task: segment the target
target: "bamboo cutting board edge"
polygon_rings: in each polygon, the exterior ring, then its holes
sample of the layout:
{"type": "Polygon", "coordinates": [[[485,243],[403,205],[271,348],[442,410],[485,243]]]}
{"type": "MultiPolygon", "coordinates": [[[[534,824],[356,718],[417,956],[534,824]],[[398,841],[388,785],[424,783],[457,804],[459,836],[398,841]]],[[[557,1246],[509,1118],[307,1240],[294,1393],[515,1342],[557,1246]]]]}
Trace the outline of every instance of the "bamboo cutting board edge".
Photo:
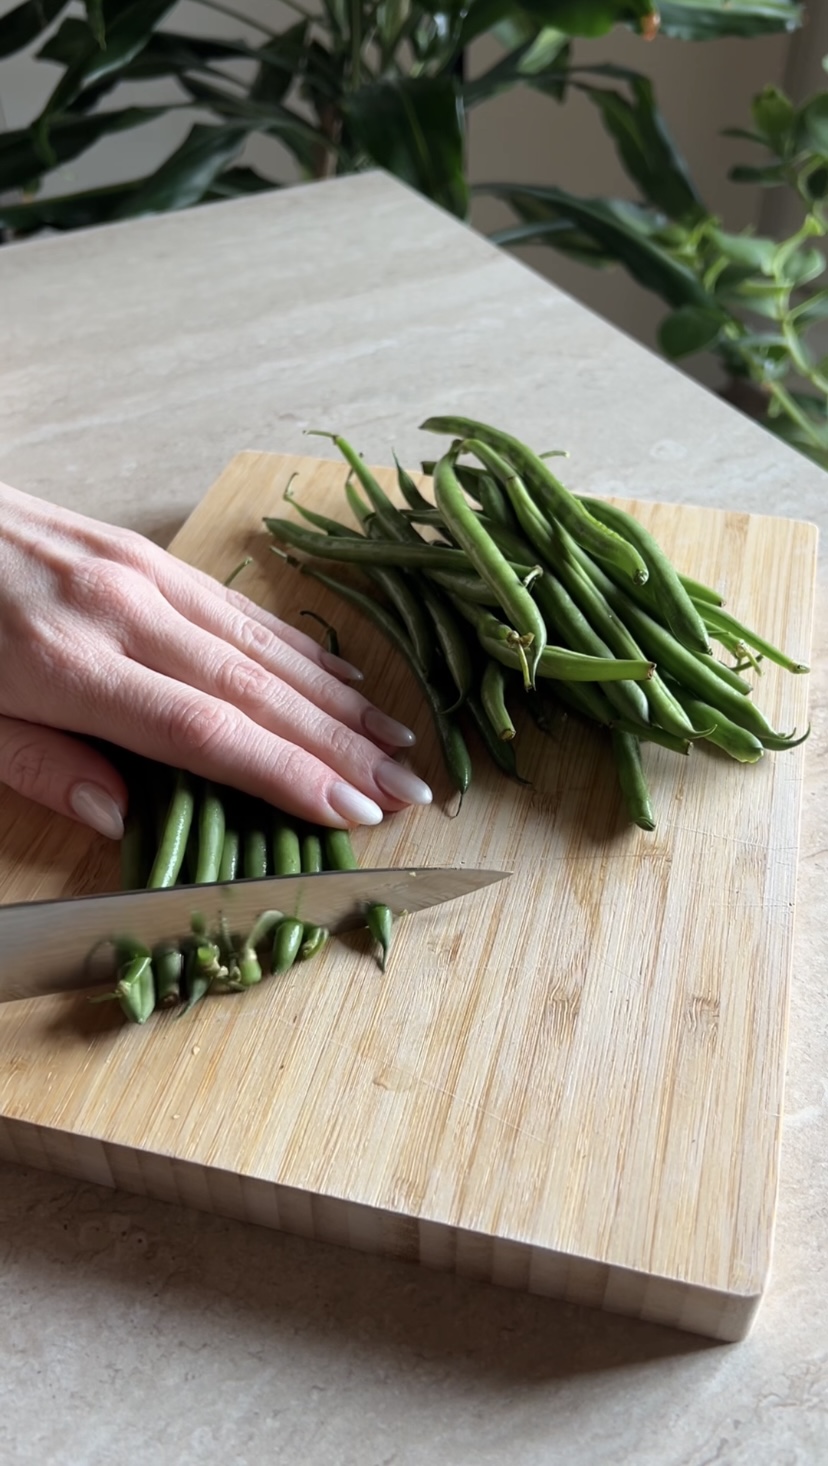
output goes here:
{"type": "MultiPolygon", "coordinates": [[[[238,1174],[222,1169],[218,1152],[204,1166],[170,1149],[167,1158],[171,1170],[187,1168],[187,1193],[200,1193],[201,1201],[192,1202],[231,1215],[247,1215],[249,1220],[268,1220],[259,1214],[264,1204],[257,1202],[249,1216],[242,1201],[243,1189],[270,1187],[289,1196],[305,1195],[308,1205],[297,1214],[301,1224],[286,1229],[346,1242],[350,1231],[357,1230],[364,1246],[369,1233],[377,1243],[377,1250],[399,1251],[399,1236],[409,1237],[406,1248],[424,1254],[421,1260],[428,1262],[430,1253],[472,1276],[492,1275],[492,1279],[572,1298],[612,1308],[612,1297],[622,1299],[622,1311],[673,1323],[722,1338],[743,1336],[761,1294],[769,1264],[779,1136],[777,1125],[764,1201],[765,1216],[760,1229],[765,1239],[764,1256],[754,1256],[747,1288],[731,1277],[728,1288],[705,1287],[691,1277],[676,1280],[662,1271],[643,1271],[611,1260],[612,1246],[604,1248],[603,1257],[580,1255],[572,1238],[563,1249],[512,1238],[515,1229],[504,1216],[499,1226],[486,1225],[481,1228],[453,1223],[451,1195],[443,1195],[440,1205],[417,1205],[414,1196],[400,1196],[395,1209],[380,1205],[377,1197],[370,1203],[338,1194],[334,1178],[330,1177],[327,1189],[315,1186],[311,1178],[299,1189],[256,1175],[249,1165],[240,1165],[238,1174]],[[520,1249],[521,1262],[510,1267],[504,1260],[503,1248],[520,1249]],[[326,1222],[331,1209],[344,1208],[352,1221],[326,1222]],[[393,1227],[387,1220],[371,1229],[364,1220],[367,1214],[394,1219],[393,1227]],[[414,1247],[410,1240],[412,1230],[434,1244],[414,1247]],[[394,1246],[383,1246],[383,1233],[394,1232],[394,1246]],[[680,1318],[679,1293],[686,1298],[685,1318],[680,1318]],[[200,1183],[192,1180],[194,1171],[203,1171],[200,1183]],[[535,1255],[534,1274],[526,1258],[535,1255]],[[234,1185],[220,1179],[236,1174],[234,1185]],[[606,1286],[600,1283],[597,1270],[601,1270],[606,1286]],[[448,1238],[463,1239],[450,1246],[448,1238]],[[485,1260],[487,1248],[492,1255],[488,1264],[485,1260]],[[689,1315],[702,1325],[697,1330],[689,1315]],[[509,1274],[508,1278],[497,1276],[502,1270],[509,1274]],[[500,1249],[496,1260],[492,1249],[500,1249]]],[[[798,567],[799,598],[794,609],[778,604],[767,607],[770,624],[793,614],[796,643],[790,650],[805,657],[809,632],[808,579],[813,580],[815,539],[813,527],[797,521],[779,521],[712,510],[694,510],[686,506],[640,505],[657,534],[661,524],[678,540],[683,539],[677,527],[703,523],[708,531],[704,545],[698,532],[685,549],[695,549],[703,563],[715,565],[707,577],[720,584],[716,548],[710,544],[712,525],[721,526],[721,538],[738,544],[740,555],[731,557],[733,575],[738,583],[751,549],[772,532],[788,537],[785,543],[798,567]]],[[[159,1167],[163,1168],[164,1146],[157,1137],[152,1154],[117,1141],[112,1132],[92,1124],[92,1113],[67,1119],[68,1129],[62,1130],[47,1121],[48,1104],[43,1111],[43,1123],[35,1127],[43,1136],[42,1147],[33,1142],[31,1125],[18,1106],[0,1105],[0,1151],[11,1159],[26,1159],[33,1164],[46,1164],[60,1170],[78,1166],[77,1147],[98,1146],[112,1160],[107,1169],[115,1180],[108,1182],[162,1195],[159,1167]],[[91,1131],[100,1128],[100,1139],[93,1139],[91,1131]],[[142,1178],[151,1171],[149,1185],[142,1178]]],[[[183,543],[187,558],[199,559],[199,547],[212,553],[210,569],[221,578],[235,564],[251,530],[238,534],[232,530],[226,537],[218,564],[216,527],[210,522],[214,504],[225,510],[243,502],[250,482],[258,479],[264,512],[283,513],[280,487],[294,466],[299,465],[311,479],[316,475],[329,484],[338,472],[344,477],[342,466],[327,461],[300,459],[245,452],[232,461],[170,547],[175,551],[183,543]],[[264,488],[265,477],[273,484],[272,497],[265,501],[264,488]]],[[[796,846],[801,755],[785,755],[788,773],[771,778],[776,804],[783,808],[785,833],[778,870],[769,872],[771,883],[788,880],[787,898],[792,902],[791,855],[796,846]]],[[[701,1033],[703,1042],[714,1042],[720,1018],[710,1012],[711,997],[702,993],[692,1019],[692,1033],[701,1033]]],[[[790,954],[789,926],[780,913],[787,964],[776,993],[774,1010],[783,1027],[786,1013],[790,954]]],[[[780,1034],[768,1058],[780,1102],[784,1062],[784,1033],[780,1034]]],[[[397,859],[405,861],[406,821],[396,842],[397,859]]],[[[688,563],[686,554],[679,561],[691,573],[702,574],[702,565],[688,563]]],[[[470,1101],[459,1097],[460,1118],[468,1114],[470,1101]]],[[[702,1049],[701,1074],[713,1073],[702,1049]]],[[[166,1199],[176,1199],[175,1188],[165,1184],[166,1199]]],[[[107,1086],[105,1073],[98,1086],[105,1098],[107,1086]]],[[[563,994],[561,1012],[566,1020],[568,998],[563,994]]],[[[508,1038],[498,1040],[509,1058],[508,1038]]],[[[595,856],[589,849],[581,854],[587,862],[595,856]]],[[[86,1176],[91,1180],[107,1178],[103,1174],[86,1176]]],[[[14,899],[3,886],[3,899],[14,899]]],[[[71,1169],[71,1174],[87,1174],[86,1170],[71,1169]]],[[[781,706],[785,705],[785,692],[781,692],[781,706]]],[[[763,1145],[767,1148],[768,1136],[765,1130],[763,1145]]],[[[763,620],[770,635],[773,627],[763,620]]],[[[492,1119],[483,1110],[483,1121],[492,1119]]],[[[752,880],[757,872],[747,871],[752,880]]],[[[699,1055],[691,1054],[694,1064],[699,1055]]]]}

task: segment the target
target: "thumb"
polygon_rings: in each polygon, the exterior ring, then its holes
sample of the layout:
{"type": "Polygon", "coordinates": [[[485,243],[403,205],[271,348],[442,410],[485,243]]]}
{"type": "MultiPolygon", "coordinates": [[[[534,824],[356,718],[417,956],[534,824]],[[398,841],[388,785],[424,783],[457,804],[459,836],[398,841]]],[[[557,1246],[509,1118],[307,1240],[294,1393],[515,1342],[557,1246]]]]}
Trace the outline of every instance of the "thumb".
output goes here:
{"type": "Polygon", "coordinates": [[[114,840],[122,838],[127,804],[127,788],[122,778],[104,757],[79,739],[47,727],[0,715],[0,781],[21,795],[60,814],[71,818],[114,840]]]}

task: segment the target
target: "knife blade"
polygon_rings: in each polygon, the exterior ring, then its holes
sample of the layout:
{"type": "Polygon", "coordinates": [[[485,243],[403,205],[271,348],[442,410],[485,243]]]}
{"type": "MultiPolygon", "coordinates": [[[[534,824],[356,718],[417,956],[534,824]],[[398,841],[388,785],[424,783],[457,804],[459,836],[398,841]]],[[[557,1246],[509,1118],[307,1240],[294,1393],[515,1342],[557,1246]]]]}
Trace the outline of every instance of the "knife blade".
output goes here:
{"type": "Polygon", "coordinates": [[[200,916],[210,931],[223,919],[231,931],[246,935],[259,915],[273,909],[337,933],[363,925],[368,904],[385,903],[396,917],[439,905],[508,878],[508,872],[463,868],[422,867],[329,872],[106,894],[99,896],[11,904],[0,907],[0,1002],[73,991],[111,981],[116,966],[113,939],[132,939],[150,947],[160,941],[179,941],[191,931],[193,918],[200,916]]]}

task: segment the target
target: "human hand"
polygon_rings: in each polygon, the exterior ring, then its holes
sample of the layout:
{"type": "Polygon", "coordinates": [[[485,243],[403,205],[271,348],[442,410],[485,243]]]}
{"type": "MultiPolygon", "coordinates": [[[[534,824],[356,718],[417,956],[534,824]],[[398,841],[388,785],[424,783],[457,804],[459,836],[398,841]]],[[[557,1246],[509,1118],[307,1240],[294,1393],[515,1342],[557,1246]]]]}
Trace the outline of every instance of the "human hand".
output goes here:
{"type": "Polygon", "coordinates": [[[428,786],[389,755],[414,743],[414,735],[343,681],[361,674],[306,636],[138,535],[64,510],[0,484],[0,781],[37,802],[117,839],[122,833],[128,795],[121,776],[97,750],[70,734],[94,736],[164,763],[230,785],[313,822],[338,827],[378,823],[385,813],[432,800],[428,786]]]}

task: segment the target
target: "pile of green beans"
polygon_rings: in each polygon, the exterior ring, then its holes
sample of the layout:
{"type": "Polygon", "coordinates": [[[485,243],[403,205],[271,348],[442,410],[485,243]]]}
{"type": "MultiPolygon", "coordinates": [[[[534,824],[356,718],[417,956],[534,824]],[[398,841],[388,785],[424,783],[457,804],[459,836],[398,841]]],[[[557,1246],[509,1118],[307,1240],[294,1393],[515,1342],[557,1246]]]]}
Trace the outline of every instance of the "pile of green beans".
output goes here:
{"type": "MultiPolygon", "coordinates": [[[[265,803],[147,760],[120,756],[120,762],[130,790],[129,809],[121,850],[121,886],[126,890],[166,888],[178,884],[192,885],[356,868],[358,864],[349,832],[298,822],[265,803]]],[[[264,911],[248,933],[231,932],[224,923],[209,931],[200,917],[194,915],[191,930],[178,942],[161,944],[151,949],[136,941],[116,941],[117,979],[114,990],[94,997],[93,1002],[116,1001],[127,1020],[143,1024],[155,1010],[175,1009],[182,1015],[210,993],[240,993],[259,983],[265,974],[280,975],[320,954],[329,942],[329,931],[278,911],[264,911]]],[[[377,902],[366,911],[366,926],[377,945],[379,966],[384,972],[393,934],[390,908],[377,902]]]]}
{"type": "Polygon", "coordinates": [[[809,671],[724,610],[719,593],[678,572],[643,525],[616,506],[572,494],[543,459],[506,432],[463,416],[430,417],[421,427],[452,439],[442,457],[421,466],[432,479],[434,500],[426,497],[397,460],[397,481],[405,507],[391,499],[345,437],[328,433],[350,468],[345,495],[358,529],[302,506],[289,485],[286,496],[310,528],[286,518],[265,518],[275,553],[359,609],[408,661],[428,703],[458,810],[473,776],[463,717],[469,719],[498,770],[517,779],[515,711],[523,706],[542,728],[549,727],[548,700],[606,729],[628,818],[643,830],[656,828],[642,757],[642,743],[651,742],[685,755],[694,743],[709,741],[742,763],[755,763],[767,750],[791,748],[803,738],[775,731],[750,698],[751,684],[743,675],[767,658],[795,674],[809,671]],[[331,572],[338,566],[355,567],[368,578],[364,587],[331,572]],[[714,655],[714,640],[728,661],[714,655]]]}

